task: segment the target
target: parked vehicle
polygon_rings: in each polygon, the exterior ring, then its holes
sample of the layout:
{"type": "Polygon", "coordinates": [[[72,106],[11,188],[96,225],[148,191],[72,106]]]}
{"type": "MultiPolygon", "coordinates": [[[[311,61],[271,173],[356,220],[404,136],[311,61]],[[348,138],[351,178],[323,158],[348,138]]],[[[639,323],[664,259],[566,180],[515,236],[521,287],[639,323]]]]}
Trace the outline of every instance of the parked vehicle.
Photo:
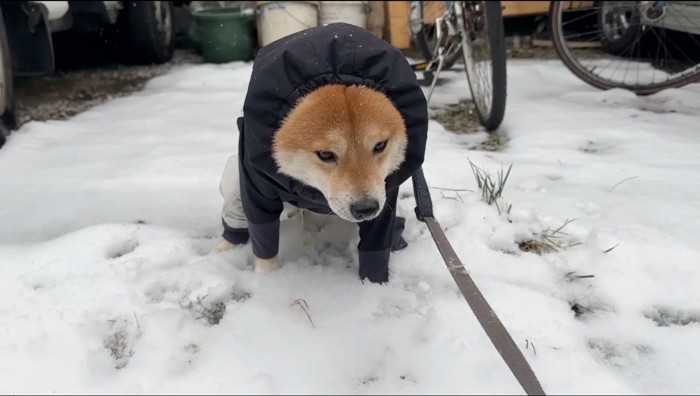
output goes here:
{"type": "MultiPolygon", "coordinates": [[[[173,14],[174,8],[190,2],[181,0],[174,1],[0,1],[0,130],[0,146],[7,132],[15,127],[13,92],[13,76],[54,73],[56,66],[56,35],[71,32],[84,36],[103,34],[107,30],[114,32],[119,43],[129,51],[123,51],[130,62],[143,63],[164,63],[172,58],[174,46],[173,14]]],[[[73,48],[78,51],[86,51],[80,48],[73,48]]]]}

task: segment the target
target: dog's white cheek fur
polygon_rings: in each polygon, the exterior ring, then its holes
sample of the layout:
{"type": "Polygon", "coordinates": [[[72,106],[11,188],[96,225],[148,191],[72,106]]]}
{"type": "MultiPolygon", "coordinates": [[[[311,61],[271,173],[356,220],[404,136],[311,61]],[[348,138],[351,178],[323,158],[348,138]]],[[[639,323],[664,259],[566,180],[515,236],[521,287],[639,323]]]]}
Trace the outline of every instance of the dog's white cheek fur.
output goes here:
{"type": "Polygon", "coordinates": [[[384,173],[384,179],[390,174],[399,169],[401,165],[405,160],[405,156],[407,145],[407,139],[404,137],[400,137],[402,138],[397,139],[392,143],[395,145],[395,149],[391,153],[389,160],[385,162],[383,171],[384,173]]]}
{"type": "Polygon", "coordinates": [[[279,152],[275,154],[275,159],[280,173],[284,174],[317,189],[326,195],[327,189],[326,183],[321,172],[317,171],[308,159],[306,153],[302,152],[295,153],[293,152],[279,152]]]}

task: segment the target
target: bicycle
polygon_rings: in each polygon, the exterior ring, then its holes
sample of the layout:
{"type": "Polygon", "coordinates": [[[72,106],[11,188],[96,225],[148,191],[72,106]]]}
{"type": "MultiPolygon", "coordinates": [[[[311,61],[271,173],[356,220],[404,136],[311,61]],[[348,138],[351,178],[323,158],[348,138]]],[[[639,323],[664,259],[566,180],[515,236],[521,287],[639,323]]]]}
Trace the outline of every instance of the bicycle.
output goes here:
{"type": "Polygon", "coordinates": [[[423,40],[425,61],[413,65],[414,70],[435,74],[428,94],[428,103],[431,98],[440,72],[453,63],[461,56],[464,62],[470,89],[480,123],[489,131],[497,129],[503,120],[506,103],[506,52],[501,5],[501,1],[445,1],[445,12],[436,17],[433,24],[434,35],[430,36],[425,32],[424,13],[424,3],[439,3],[438,2],[411,1],[411,12],[408,17],[411,34],[418,40],[423,40]]]}
{"type": "Polygon", "coordinates": [[[601,89],[623,88],[641,95],[653,94],[664,89],[680,87],[700,80],[700,2],[690,1],[553,1],[550,5],[550,30],[554,47],[565,66],[586,83],[601,89]]]}
{"type": "MultiPolygon", "coordinates": [[[[445,13],[446,7],[451,1],[410,1],[409,28],[410,40],[415,43],[424,59],[429,60],[434,58],[435,52],[437,46],[436,27],[435,20],[445,13]]],[[[450,69],[462,56],[460,43],[455,51],[451,52],[450,56],[446,57],[443,67],[444,71],[450,69]]]]}

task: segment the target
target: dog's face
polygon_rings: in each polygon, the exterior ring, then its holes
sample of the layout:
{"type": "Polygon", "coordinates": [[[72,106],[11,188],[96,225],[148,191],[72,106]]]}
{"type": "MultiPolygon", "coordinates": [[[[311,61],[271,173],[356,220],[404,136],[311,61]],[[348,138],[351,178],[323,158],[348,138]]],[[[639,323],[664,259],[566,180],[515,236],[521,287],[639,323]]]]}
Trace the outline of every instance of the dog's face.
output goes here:
{"type": "Polygon", "coordinates": [[[386,96],[372,89],[358,86],[326,85],[305,96],[289,114],[276,134],[273,143],[273,155],[280,172],[300,181],[321,191],[327,200],[331,209],[340,217],[351,222],[370,220],[378,216],[384,207],[386,198],[385,179],[404,162],[407,143],[406,127],[400,113],[386,96]]]}

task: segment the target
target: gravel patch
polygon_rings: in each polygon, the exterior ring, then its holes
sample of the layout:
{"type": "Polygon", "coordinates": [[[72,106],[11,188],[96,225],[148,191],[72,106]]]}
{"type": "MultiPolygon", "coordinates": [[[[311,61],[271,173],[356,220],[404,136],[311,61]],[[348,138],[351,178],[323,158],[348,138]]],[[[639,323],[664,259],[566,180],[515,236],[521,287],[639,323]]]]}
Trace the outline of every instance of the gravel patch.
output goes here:
{"type": "MultiPolygon", "coordinates": [[[[449,105],[442,109],[434,111],[431,117],[440,123],[447,130],[457,134],[473,134],[484,130],[480,125],[476,111],[474,102],[470,100],[465,100],[453,105],[449,105]]],[[[501,131],[496,131],[488,134],[486,139],[470,146],[468,149],[486,151],[499,151],[503,149],[507,141],[506,137],[501,131]]]]}
{"type": "MultiPolygon", "coordinates": [[[[19,77],[15,79],[16,114],[19,127],[30,121],[62,120],[66,119],[111,99],[126,96],[143,89],[147,81],[171,70],[173,66],[183,64],[198,64],[203,62],[201,56],[193,49],[177,49],[171,61],[161,65],[138,65],[108,64],[97,67],[63,71],[43,76],[19,77]]],[[[476,133],[484,129],[480,127],[473,101],[464,101],[432,112],[431,116],[443,125],[447,130],[460,134],[476,133]]],[[[508,49],[508,58],[526,58],[549,59],[556,58],[556,54],[551,47],[532,47],[529,43],[515,48],[511,45],[508,49]]],[[[487,140],[481,143],[476,149],[491,151],[502,149],[506,139],[498,133],[492,133],[487,140]]]]}
{"type": "Polygon", "coordinates": [[[20,126],[30,121],[63,120],[113,98],[125,96],[142,89],[148,80],[169,71],[174,65],[202,63],[202,57],[192,50],[178,49],[175,53],[171,61],[163,64],[155,65],[112,65],[86,69],[62,71],[49,75],[15,78],[16,117],[20,126]]]}

